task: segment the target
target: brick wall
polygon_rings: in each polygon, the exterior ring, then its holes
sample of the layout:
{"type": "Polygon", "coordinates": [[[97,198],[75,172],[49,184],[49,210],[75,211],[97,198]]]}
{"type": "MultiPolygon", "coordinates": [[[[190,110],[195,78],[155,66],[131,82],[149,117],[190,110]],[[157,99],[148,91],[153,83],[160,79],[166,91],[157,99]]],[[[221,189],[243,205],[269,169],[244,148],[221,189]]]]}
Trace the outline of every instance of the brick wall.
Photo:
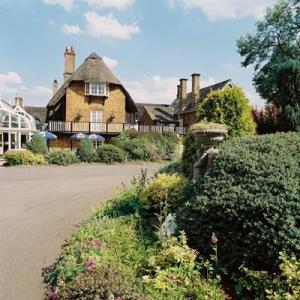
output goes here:
{"type": "Polygon", "coordinates": [[[85,96],[85,86],[84,82],[78,82],[76,83],[72,83],[70,87],[67,89],[66,98],[66,121],[75,121],[79,112],[82,115],[81,122],[90,122],[90,111],[103,111],[103,122],[121,123],[125,123],[125,117],[126,113],[125,108],[125,96],[123,92],[120,87],[116,85],[110,84],[109,89],[109,97],[105,98],[103,97],[89,96],[85,96]],[[114,111],[115,117],[112,121],[111,116],[114,111]]]}

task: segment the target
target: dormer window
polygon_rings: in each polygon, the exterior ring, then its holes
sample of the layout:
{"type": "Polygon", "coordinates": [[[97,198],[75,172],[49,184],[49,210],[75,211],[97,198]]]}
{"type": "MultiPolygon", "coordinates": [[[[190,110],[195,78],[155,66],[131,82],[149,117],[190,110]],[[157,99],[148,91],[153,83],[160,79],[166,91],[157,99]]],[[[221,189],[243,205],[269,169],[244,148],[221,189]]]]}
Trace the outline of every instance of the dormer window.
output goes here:
{"type": "Polygon", "coordinates": [[[107,83],[86,83],[85,86],[85,93],[86,95],[99,96],[108,96],[109,88],[107,83]]]}

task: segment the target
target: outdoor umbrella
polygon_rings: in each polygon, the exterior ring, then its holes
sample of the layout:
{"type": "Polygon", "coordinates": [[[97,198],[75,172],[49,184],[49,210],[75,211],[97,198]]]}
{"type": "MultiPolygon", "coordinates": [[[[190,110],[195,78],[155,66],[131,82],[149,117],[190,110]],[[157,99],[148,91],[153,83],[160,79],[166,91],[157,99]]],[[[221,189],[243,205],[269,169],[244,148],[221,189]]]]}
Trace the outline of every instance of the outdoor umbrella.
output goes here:
{"type": "Polygon", "coordinates": [[[104,142],[105,140],[105,138],[103,136],[95,134],[92,134],[87,137],[93,141],[104,142]]]}
{"type": "Polygon", "coordinates": [[[56,140],[57,138],[58,137],[54,134],[50,132],[46,131],[45,132],[41,132],[37,134],[44,136],[43,137],[47,140],[56,140]]]}
{"type": "Polygon", "coordinates": [[[73,135],[69,138],[72,140],[81,140],[88,137],[86,136],[88,135],[86,135],[82,133],[77,133],[73,135]]]}

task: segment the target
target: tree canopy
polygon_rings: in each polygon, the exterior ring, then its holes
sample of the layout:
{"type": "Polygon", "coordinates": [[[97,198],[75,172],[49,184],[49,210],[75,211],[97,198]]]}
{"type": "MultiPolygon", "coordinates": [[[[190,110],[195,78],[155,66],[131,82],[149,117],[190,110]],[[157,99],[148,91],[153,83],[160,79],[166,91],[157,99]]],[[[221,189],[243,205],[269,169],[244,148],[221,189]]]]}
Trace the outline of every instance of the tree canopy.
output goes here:
{"type": "Polygon", "coordinates": [[[255,71],[253,81],[256,88],[259,94],[270,103],[277,105],[294,126],[300,125],[300,26],[300,0],[292,0],[288,1],[280,1],[272,8],[268,9],[264,19],[256,23],[256,33],[243,36],[237,41],[238,52],[243,58],[242,65],[246,67],[253,65],[255,71]],[[289,119],[293,114],[293,120],[289,119]]]}
{"type": "Polygon", "coordinates": [[[250,135],[255,133],[255,123],[252,116],[251,109],[249,102],[245,94],[241,88],[237,87],[231,87],[227,86],[221,90],[212,91],[207,97],[204,102],[199,105],[197,111],[197,121],[214,122],[228,125],[230,136],[243,136],[250,135]]]}

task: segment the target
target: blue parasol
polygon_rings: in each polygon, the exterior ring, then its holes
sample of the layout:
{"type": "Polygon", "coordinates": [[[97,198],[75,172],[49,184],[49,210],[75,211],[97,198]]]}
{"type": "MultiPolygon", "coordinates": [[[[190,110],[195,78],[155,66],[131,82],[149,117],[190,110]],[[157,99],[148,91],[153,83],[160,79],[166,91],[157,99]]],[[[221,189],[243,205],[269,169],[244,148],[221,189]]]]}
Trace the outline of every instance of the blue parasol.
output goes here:
{"type": "Polygon", "coordinates": [[[105,138],[103,136],[95,134],[92,134],[87,137],[93,141],[104,142],[105,140],[105,138]]]}
{"type": "Polygon", "coordinates": [[[86,136],[88,135],[86,135],[82,133],[78,133],[73,135],[69,138],[72,140],[81,140],[88,137],[86,136]]]}
{"type": "Polygon", "coordinates": [[[57,138],[58,137],[54,134],[50,132],[46,131],[45,132],[41,132],[37,134],[44,136],[43,137],[47,140],[56,140],[57,138]]]}

